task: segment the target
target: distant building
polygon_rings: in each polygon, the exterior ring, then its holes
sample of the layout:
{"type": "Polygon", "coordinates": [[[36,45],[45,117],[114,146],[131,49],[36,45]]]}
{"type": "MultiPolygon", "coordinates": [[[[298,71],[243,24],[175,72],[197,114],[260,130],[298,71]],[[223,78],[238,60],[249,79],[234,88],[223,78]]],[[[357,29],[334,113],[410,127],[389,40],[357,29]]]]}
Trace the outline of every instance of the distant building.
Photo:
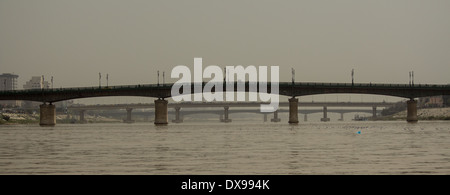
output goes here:
{"type": "Polygon", "coordinates": [[[48,89],[50,87],[50,83],[48,81],[44,81],[42,77],[40,76],[34,76],[30,79],[32,80],[27,81],[25,85],[23,85],[23,88],[26,89],[48,89]]]}
{"type": "Polygon", "coordinates": [[[16,90],[17,88],[17,78],[20,76],[16,75],[7,73],[4,73],[0,75],[0,81],[1,83],[0,87],[0,91],[11,90],[16,90]]]}
{"type": "MultiPolygon", "coordinates": [[[[20,76],[13,74],[8,73],[4,73],[0,75],[0,91],[12,90],[16,90],[17,88],[17,78],[20,76]]],[[[10,106],[14,107],[16,106],[20,106],[21,102],[22,101],[11,100],[7,100],[9,101],[0,101],[0,105],[6,106],[10,106]]]]}
{"type": "Polygon", "coordinates": [[[419,98],[419,102],[422,107],[443,107],[444,105],[444,96],[440,95],[441,96],[435,96],[419,98]]]}
{"type": "Polygon", "coordinates": [[[450,105],[450,95],[444,95],[443,98],[444,103],[444,107],[449,107],[450,105]]]}
{"type": "Polygon", "coordinates": [[[430,97],[430,99],[429,103],[431,106],[442,107],[444,102],[443,101],[443,97],[442,95],[440,96],[436,96],[430,97]]]}

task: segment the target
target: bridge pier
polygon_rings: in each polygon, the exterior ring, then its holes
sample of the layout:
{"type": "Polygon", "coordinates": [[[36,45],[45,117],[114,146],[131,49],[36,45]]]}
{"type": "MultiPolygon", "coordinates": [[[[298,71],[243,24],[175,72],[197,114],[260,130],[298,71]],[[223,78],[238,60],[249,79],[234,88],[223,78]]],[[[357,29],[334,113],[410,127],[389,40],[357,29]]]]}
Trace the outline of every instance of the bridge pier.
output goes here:
{"type": "Polygon", "coordinates": [[[407,122],[418,122],[417,111],[417,101],[413,99],[411,99],[407,101],[407,122]]]}
{"type": "Polygon", "coordinates": [[[330,118],[327,117],[327,108],[325,105],[323,108],[323,118],[321,118],[322,123],[323,122],[327,122],[330,121],[330,118]]]}
{"type": "Polygon", "coordinates": [[[181,107],[176,107],[174,108],[175,110],[175,119],[171,121],[175,123],[180,123],[184,121],[180,118],[180,111],[181,107]]]}
{"type": "Polygon", "coordinates": [[[304,120],[306,123],[307,119],[307,114],[304,114],[304,120]]]}
{"type": "Polygon", "coordinates": [[[298,98],[293,97],[289,99],[289,119],[288,123],[293,124],[295,124],[299,122],[298,119],[298,98]]]}
{"type": "Polygon", "coordinates": [[[56,109],[55,105],[49,104],[45,104],[45,103],[41,105],[40,106],[40,126],[55,126],[56,122],[56,109]]]}
{"type": "Polygon", "coordinates": [[[264,113],[264,122],[267,122],[268,120],[267,115],[268,114],[264,113]]]}
{"type": "Polygon", "coordinates": [[[270,120],[272,121],[270,122],[280,122],[281,120],[282,119],[278,118],[278,111],[277,109],[274,113],[274,118],[270,120]]]}
{"type": "Polygon", "coordinates": [[[168,124],[168,101],[163,99],[158,99],[154,101],[155,105],[155,119],[154,124],[157,125],[164,125],[168,124]]]}
{"type": "Polygon", "coordinates": [[[372,108],[372,117],[375,118],[377,117],[377,108],[378,107],[374,106],[372,108]]]}
{"type": "Polygon", "coordinates": [[[86,110],[80,110],[79,117],[79,122],[82,124],[88,123],[87,122],[85,118],[85,114],[86,110]]]}
{"type": "Polygon", "coordinates": [[[127,114],[127,118],[122,121],[125,123],[133,123],[136,121],[132,120],[131,113],[133,109],[134,108],[126,108],[127,114]]]}
{"type": "Polygon", "coordinates": [[[341,116],[340,117],[339,121],[344,121],[344,113],[340,113],[341,116]]]}
{"type": "Polygon", "coordinates": [[[221,117],[220,121],[221,119],[221,122],[223,122],[227,123],[232,121],[233,120],[229,119],[229,108],[230,107],[226,106],[224,108],[224,116],[223,120],[221,117]]]}

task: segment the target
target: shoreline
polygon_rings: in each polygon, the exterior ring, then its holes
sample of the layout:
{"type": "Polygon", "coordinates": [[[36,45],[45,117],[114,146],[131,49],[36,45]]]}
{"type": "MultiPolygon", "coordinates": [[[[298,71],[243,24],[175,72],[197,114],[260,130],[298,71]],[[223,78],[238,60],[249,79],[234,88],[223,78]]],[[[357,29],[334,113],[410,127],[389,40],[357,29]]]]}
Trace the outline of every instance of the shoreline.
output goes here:
{"type": "MultiPolygon", "coordinates": [[[[446,107],[442,108],[419,108],[417,111],[418,121],[424,120],[440,120],[445,121],[450,120],[450,107],[446,107]]],[[[371,120],[375,121],[380,120],[393,120],[391,121],[400,120],[406,120],[406,116],[407,114],[406,110],[387,116],[381,116],[371,120]]]]}
{"type": "MultiPolygon", "coordinates": [[[[417,113],[419,121],[450,121],[450,107],[445,108],[419,108],[417,113]]],[[[30,124],[39,124],[39,114],[24,114],[8,113],[0,114],[0,125],[30,124]],[[5,120],[6,117],[9,120],[5,120]]],[[[386,116],[380,116],[374,119],[368,119],[374,121],[399,121],[406,120],[406,110],[392,115],[386,116]]],[[[118,119],[102,117],[86,117],[86,123],[122,123],[122,120],[118,119]]],[[[80,124],[80,122],[72,116],[64,114],[59,114],[56,119],[58,124],[80,124]]]]}

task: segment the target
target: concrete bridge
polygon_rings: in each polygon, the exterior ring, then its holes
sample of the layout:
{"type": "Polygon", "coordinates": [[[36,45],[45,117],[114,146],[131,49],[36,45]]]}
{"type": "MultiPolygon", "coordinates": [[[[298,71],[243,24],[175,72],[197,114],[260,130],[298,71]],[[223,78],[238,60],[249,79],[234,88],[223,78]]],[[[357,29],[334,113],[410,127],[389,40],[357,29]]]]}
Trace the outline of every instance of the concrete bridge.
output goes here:
{"type": "MultiPolygon", "coordinates": [[[[172,122],[178,123],[184,121],[181,117],[181,112],[185,115],[193,114],[208,113],[216,114],[220,115],[220,122],[232,122],[228,114],[237,113],[252,113],[263,114],[266,122],[268,113],[263,113],[258,109],[241,109],[244,108],[254,108],[259,107],[262,102],[180,102],[178,103],[174,103],[168,104],[168,108],[174,108],[174,111],[168,111],[168,113],[173,113],[176,118],[172,122]],[[181,111],[181,108],[224,108],[224,111],[214,110],[187,110],[181,111]]],[[[377,117],[377,107],[388,107],[393,105],[396,103],[382,102],[299,102],[298,107],[323,107],[323,109],[307,110],[299,110],[298,112],[305,115],[303,120],[307,121],[307,114],[323,112],[323,116],[322,121],[329,121],[327,113],[332,112],[341,114],[340,120],[343,120],[343,114],[351,112],[360,112],[371,113],[373,117],[377,117]],[[372,109],[328,109],[328,107],[369,107],[372,109]]],[[[121,109],[125,109],[127,112],[127,116],[124,120],[125,123],[133,123],[132,112],[135,109],[142,109],[155,108],[155,104],[112,104],[108,105],[95,105],[73,106],[68,107],[69,110],[78,111],[79,113],[81,123],[85,123],[85,112],[88,110],[98,110],[121,109]]],[[[274,112],[274,117],[270,120],[273,122],[278,122],[282,121],[278,117],[278,113],[283,112],[289,112],[281,107],[288,107],[290,103],[284,102],[279,104],[280,109],[274,112]]]]}
{"type": "MultiPolygon", "coordinates": [[[[373,109],[329,109],[325,110],[321,109],[309,109],[307,110],[299,110],[299,114],[304,114],[304,121],[308,121],[308,114],[319,113],[323,112],[325,118],[321,118],[321,121],[325,122],[330,121],[325,112],[330,113],[339,113],[341,117],[337,120],[344,121],[344,113],[351,113],[355,112],[364,113],[374,114],[373,109]]],[[[220,122],[231,122],[231,117],[224,117],[225,115],[224,111],[216,110],[188,110],[183,112],[183,116],[197,114],[202,114],[206,113],[211,114],[215,114],[220,116],[219,119],[220,122]]],[[[260,113],[259,109],[255,110],[233,109],[228,111],[229,115],[236,113],[252,113],[259,114],[263,115],[263,121],[266,122],[268,121],[268,113],[260,113]]],[[[289,110],[283,109],[279,109],[273,113],[273,118],[269,121],[274,122],[279,122],[282,120],[278,116],[279,113],[284,113],[289,112],[289,110]]],[[[175,119],[171,122],[178,123],[183,122],[183,118],[180,113],[179,114],[176,109],[175,111],[169,111],[169,113],[175,115],[175,119]]],[[[378,113],[380,112],[375,112],[378,113]]]]}
{"type": "MultiPolygon", "coordinates": [[[[213,114],[218,116],[218,121],[222,122],[226,122],[224,118],[224,111],[219,109],[207,110],[186,110],[178,111],[178,113],[176,109],[168,109],[168,115],[174,116],[173,123],[181,123],[185,121],[184,117],[191,115],[205,114],[209,115],[213,114]]],[[[328,109],[327,112],[330,113],[336,113],[340,114],[339,122],[344,120],[344,114],[349,113],[366,113],[373,114],[373,109],[362,109],[352,108],[350,109],[328,109]]],[[[269,115],[273,113],[270,113],[263,113],[258,109],[247,109],[234,108],[229,111],[229,120],[227,122],[231,122],[231,115],[239,113],[251,113],[259,115],[263,115],[263,121],[268,123],[269,115]]],[[[303,114],[304,122],[308,121],[308,115],[315,113],[322,113],[324,109],[302,109],[304,110],[299,110],[299,114],[303,114]]],[[[145,120],[148,120],[149,117],[154,117],[154,110],[145,111],[141,109],[136,111],[134,115],[144,116],[145,120]]],[[[290,111],[286,109],[281,108],[277,110],[277,114],[274,113],[273,114],[273,118],[270,119],[271,122],[280,122],[281,118],[278,117],[278,113],[286,113],[290,111]]],[[[85,116],[87,110],[81,110],[71,109],[79,112],[79,123],[87,123],[85,116]]],[[[127,109],[127,114],[123,121],[125,123],[133,123],[136,121],[131,117],[131,113],[127,109]]],[[[118,116],[123,116],[123,112],[114,112],[110,114],[118,116]]],[[[377,110],[377,115],[382,111],[377,110]]],[[[90,109],[93,110],[98,110],[96,109],[90,109]]]]}
{"type": "MultiPolygon", "coordinates": [[[[55,107],[52,103],[64,100],[94,97],[117,96],[134,96],[153,97],[158,98],[155,102],[155,124],[168,124],[167,114],[168,102],[165,98],[171,97],[171,89],[173,84],[158,85],[154,84],[148,85],[138,85],[99,87],[71,88],[4,91],[0,92],[0,100],[26,100],[44,102],[40,107],[40,125],[56,125],[56,114],[55,107]]],[[[450,95],[450,85],[434,85],[426,84],[416,85],[394,84],[389,84],[335,83],[307,83],[279,82],[279,95],[289,96],[289,123],[298,123],[298,100],[296,96],[339,93],[362,94],[370,94],[383,95],[408,98],[407,105],[407,122],[417,122],[417,101],[413,98],[441,95],[450,95]]],[[[249,92],[251,83],[247,82],[236,82],[232,83],[222,84],[225,91],[227,85],[233,85],[234,91],[238,90],[238,85],[244,85],[245,92],[249,92]]],[[[266,83],[267,92],[271,94],[271,82],[266,83]]],[[[192,94],[195,92],[194,87],[196,84],[190,85],[192,94]]],[[[180,94],[183,94],[183,88],[180,88],[180,94]]],[[[261,84],[256,83],[258,90],[261,84]]],[[[203,90],[206,83],[201,84],[203,90]]],[[[211,92],[216,92],[214,87],[211,92]]]]}
{"type": "MultiPolygon", "coordinates": [[[[183,116],[191,115],[196,114],[204,114],[206,113],[219,115],[219,122],[231,122],[231,117],[227,118],[227,121],[224,117],[224,112],[219,110],[188,110],[183,112],[183,116]]],[[[373,109],[328,109],[327,112],[330,113],[336,113],[340,114],[339,121],[344,121],[344,113],[352,113],[356,112],[361,113],[366,113],[373,114],[373,109]]],[[[233,109],[228,111],[229,115],[237,113],[252,113],[259,114],[263,115],[263,121],[266,122],[268,121],[268,113],[262,113],[258,110],[233,109]]],[[[323,109],[310,109],[306,110],[299,110],[299,114],[304,114],[304,121],[308,121],[308,114],[319,113],[323,112],[323,109]]],[[[278,113],[285,113],[290,111],[285,109],[284,109],[280,109],[273,113],[273,118],[271,118],[271,122],[279,122],[282,120],[278,117],[278,113]]],[[[175,115],[175,119],[171,122],[178,123],[183,122],[183,117],[181,117],[179,113],[175,110],[176,111],[169,111],[169,113],[175,115]]],[[[329,121],[329,117],[328,120],[324,120],[324,118],[321,118],[321,121],[329,121]]]]}

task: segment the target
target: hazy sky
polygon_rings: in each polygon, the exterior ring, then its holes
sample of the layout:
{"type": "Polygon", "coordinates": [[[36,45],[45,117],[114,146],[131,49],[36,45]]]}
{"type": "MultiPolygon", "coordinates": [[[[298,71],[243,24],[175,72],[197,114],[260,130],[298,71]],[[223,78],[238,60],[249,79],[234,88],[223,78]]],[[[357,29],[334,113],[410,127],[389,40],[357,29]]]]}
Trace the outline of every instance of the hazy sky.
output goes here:
{"type": "Polygon", "coordinates": [[[302,0],[282,1],[254,0],[250,1],[238,0],[188,0],[170,1],[126,0],[0,0],[0,73],[14,73],[19,75],[19,88],[33,76],[43,75],[47,78],[54,76],[55,87],[98,86],[98,73],[109,74],[110,85],[156,83],[156,70],[166,71],[166,82],[175,82],[169,79],[171,68],[181,64],[193,67],[193,57],[203,57],[203,65],[217,65],[223,67],[229,65],[276,65],[280,66],[280,81],[291,81],[290,67],[296,68],[296,81],[333,82],[351,82],[350,71],[355,68],[355,82],[392,83],[408,83],[408,72],[414,69],[416,83],[450,84],[450,0],[302,0]]]}

